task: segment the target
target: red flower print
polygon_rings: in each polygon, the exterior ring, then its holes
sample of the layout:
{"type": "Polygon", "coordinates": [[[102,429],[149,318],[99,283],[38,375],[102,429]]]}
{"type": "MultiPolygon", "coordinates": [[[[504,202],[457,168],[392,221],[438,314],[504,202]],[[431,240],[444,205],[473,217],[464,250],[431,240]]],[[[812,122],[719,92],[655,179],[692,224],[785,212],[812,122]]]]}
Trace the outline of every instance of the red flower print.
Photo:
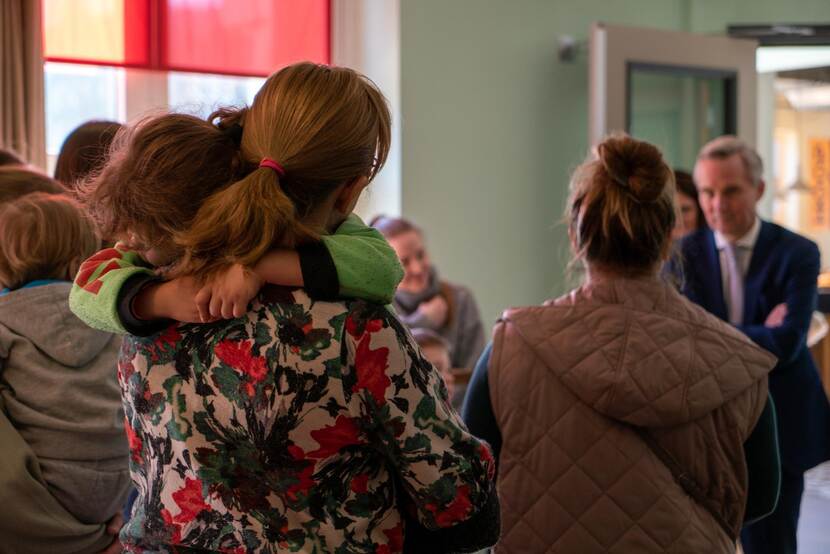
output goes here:
{"type": "Polygon", "coordinates": [[[402,552],[404,543],[403,536],[403,525],[400,523],[393,528],[388,530],[384,530],[383,532],[387,537],[389,541],[389,547],[392,552],[402,552]]]}
{"type": "Polygon", "coordinates": [[[224,340],[215,347],[215,352],[222,362],[248,376],[254,384],[261,382],[265,377],[267,373],[267,367],[264,357],[253,356],[251,352],[252,340],[232,341],[228,340],[224,340]]]}
{"type": "Polygon", "coordinates": [[[302,460],[305,458],[305,454],[302,448],[292,444],[292,445],[288,446],[287,449],[290,455],[296,460],[302,460]]]}
{"type": "MultiPolygon", "coordinates": [[[[287,497],[292,501],[297,501],[297,493],[304,493],[307,495],[309,490],[317,483],[311,478],[315,469],[315,463],[310,463],[297,475],[298,483],[290,486],[286,491],[287,497]]],[[[302,448],[293,444],[287,447],[288,452],[294,460],[301,461],[305,459],[305,454],[302,448]]]]}
{"type": "Polygon", "coordinates": [[[246,550],[244,546],[240,546],[235,548],[231,548],[229,547],[220,549],[219,553],[224,554],[246,554],[246,550]]]}
{"type": "Polygon", "coordinates": [[[181,541],[181,529],[179,525],[174,522],[172,517],[170,513],[166,508],[162,508],[160,512],[161,516],[167,527],[172,533],[169,539],[171,544],[179,544],[181,541]]]}
{"type": "Polygon", "coordinates": [[[286,491],[286,495],[290,501],[297,501],[299,492],[308,495],[308,491],[317,483],[312,478],[315,467],[315,463],[310,463],[299,473],[294,476],[298,479],[298,482],[290,486],[286,491]]]}
{"type": "Polygon", "coordinates": [[[202,480],[186,478],[185,486],[172,494],[173,499],[181,511],[172,519],[176,523],[187,523],[193,520],[202,511],[211,510],[210,506],[205,503],[202,491],[202,480]]]}
{"type": "Polygon", "coordinates": [[[352,491],[359,494],[367,492],[367,485],[369,476],[366,474],[360,474],[351,479],[350,487],[352,491]]]}
{"type": "Polygon", "coordinates": [[[456,492],[456,496],[449,504],[446,509],[436,513],[435,505],[429,505],[426,507],[435,513],[435,520],[437,525],[442,528],[449,527],[460,521],[465,520],[472,506],[469,497],[469,487],[465,485],[457,488],[456,492]]]}
{"type": "Polygon", "coordinates": [[[358,346],[355,358],[355,366],[357,374],[357,382],[352,389],[352,393],[365,388],[373,397],[377,405],[383,405],[386,389],[392,382],[385,373],[387,366],[389,350],[386,346],[373,351],[369,348],[370,336],[368,334],[363,336],[358,346]]]}
{"type": "Polygon", "coordinates": [[[125,417],[124,423],[125,431],[127,435],[129,448],[132,460],[136,463],[140,464],[142,463],[141,452],[143,445],[141,440],[130,425],[125,417]]]}
{"type": "Polygon", "coordinates": [[[182,336],[178,331],[175,324],[169,327],[156,338],[154,342],[157,348],[162,349],[168,346],[174,346],[181,340],[182,336]]]}
{"type": "Polygon", "coordinates": [[[351,315],[347,315],[345,325],[346,329],[349,334],[356,339],[366,333],[376,333],[382,328],[383,324],[381,319],[368,320],[364,321],[363,320],[357,321],[351,315]],[[364,327],[363,331],[360,330],[360,323],[363,323],[364,327]]]}
{"type": "Polygon", "coordinates": [[[129,381],[130,377],[135,373],[135,369],[132,361],[128,360],[122,360],[120,358],[117,365],[118,369],[118,378],[120,382],[125,382],[129,381]]]}
{"type": "Polygon", "coordinates": [[[348,333],[355,338],[358,338],[358,334],[357,325],[352,315],[348,315],[345,322],[345,327],[348,333]]]}
{"type": "Polygon", "coordinates": [[[480,459],[484,462],[487,468],[488,478],[492,479],[495,474],[495,463],[492,452],[489,447],[485,444],[481,444],[479,448],[480,459]]]}
{"type": "Polygon", "coordinates": [[[337,419],[334,426],[327,426],[322,429],[311,431],[311,435],[314,440],[320,444],[320,448],[306,455],[311,458],[322,459],[327,458],[335,454],[342,448],[346,446],[359,443],[360,432],[354,421],[350,418],[341,415],[337,419]]]}

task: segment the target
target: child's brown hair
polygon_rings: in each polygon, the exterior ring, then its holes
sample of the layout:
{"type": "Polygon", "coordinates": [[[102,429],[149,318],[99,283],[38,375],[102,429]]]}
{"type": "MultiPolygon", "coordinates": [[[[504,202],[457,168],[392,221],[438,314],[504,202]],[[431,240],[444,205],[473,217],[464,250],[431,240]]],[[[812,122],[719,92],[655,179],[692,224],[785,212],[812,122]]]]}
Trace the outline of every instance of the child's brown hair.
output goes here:
{"type": "Polygon", "coordinates": [[[122,125],[114,121],[94,120],[85,122],[76,128],[67,136],[62,145],[55,166],[54,178],[69,188],[74,189],[75,184],[101,168],[106,162],[106,158],[111,144],[122,125]]]}
{"type": "Polygon", "coordinates": [[[4,166],[0,168],[0,205],[18,198],[25,195],[35,192],[44,192],[58,194],[67,190],[56,181],[46,175],[23,166],[4,166]]]}
{"type": "Polygon", "coordinates": [[[596,147],[596,154],[576,169],[571,180],[571,190],[566,216],[576,258],[626,273],[648,272],[669,253],[670,239],[676,216],[674,200],[675,188],[674,174],[665,162],[659,149],[652,144],[621,134],[608,137],[596,147]]]}
{"type": "Polygon", "coordinates": [[[65,195],[34,192],[0,205],[0,282],[5,287],[14,289],[34,280],[45,279],[72,280],[77,272],[82,261],[96,252],[100,247],[100,241],[96,235],[94,225],[76,201],[65,195]]]}
{"type": "Polygon", "coordinates": [[[363,176],[373,177],[386,160],[390,144],[390,115],[383,95],[370,80],[350,69],[302,63],[284,68],[268,79],[249,109],[222,109],[206,121],[190,116],[171,114],[153,117],[116,137],[107,167],[86,188],[86,201],[106,236],[121,236],[134,231],[151,246],[175,246],[177,259],[169,273],[206,275],[232,262],[251,266],[276,245],[290,247],[302,241],[316,239],[322,229],[309,229],[300,221],[340,185],[363,176]],[[281,173],[258,164],[263,158],[273,159],[285,170],[281,173]]]}
{"type": "Polygon", "coordinates": [[[201,203],[214,192],[236,179],[241,171],[242,162],[232,137],[218,126],[195,116],[173,113],[147,117],[119,131],[112,143],[108,162],[101,171],[79,186],[79,192],[82,200],[98,225],[102,236],[123,240],[129,234],[138,235],[143,247],[172,246],[174,236],[191,224],[201,203]]]}

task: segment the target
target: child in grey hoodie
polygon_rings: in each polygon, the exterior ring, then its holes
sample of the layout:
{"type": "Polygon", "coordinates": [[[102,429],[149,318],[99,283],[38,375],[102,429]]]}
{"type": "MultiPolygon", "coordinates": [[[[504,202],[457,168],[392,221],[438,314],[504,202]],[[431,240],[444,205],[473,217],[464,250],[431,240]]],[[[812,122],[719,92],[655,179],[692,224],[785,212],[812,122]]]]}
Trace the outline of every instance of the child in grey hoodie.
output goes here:
{"type": "Polygon", "coordinates": [[[92,224],[75,201],[63,195],[32,193],[0,206],[0,284],[5,287],[0,293],[0,399],[9,419],[37,456],[42,476],[51,494],[82,523],[104,523],[121,509],[130,486],[128,464],[129,450],[124,430],[116,363],[120,340],[116,336],[89,328],[72,314],[67,304],[71,283],[80,263],[99,248],[92,224]]]}

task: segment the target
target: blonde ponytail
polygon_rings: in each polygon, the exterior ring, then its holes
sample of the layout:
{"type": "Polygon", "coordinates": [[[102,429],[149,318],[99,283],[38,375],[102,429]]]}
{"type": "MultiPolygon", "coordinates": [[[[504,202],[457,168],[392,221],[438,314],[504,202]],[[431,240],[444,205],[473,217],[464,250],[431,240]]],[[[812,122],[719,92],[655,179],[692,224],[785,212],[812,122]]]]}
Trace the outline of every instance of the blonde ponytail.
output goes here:
{"type": "Polygon", "coordinates": [[[320,236],[298,221],[296,207],[280,186],[280,178],[272,169],[258,168],[242,179],[209,197],[199,209],[190,228],[184,230],[175,236],[175,242],[185,253],[180,262],[171,269],[170,274],[175,275],[183,272],[206,277],[216,270],[231,263],[254,265],[263,255],[276,246],[292,248],[299,242],[316,239],[320,236]]]}
{"type": "Polygon", "coordinates": [[[119,238],[128,234],[139,236],[145,248],[162,247],[175,257],[168,274],[205,276],[232,262],[253,266],[271,247],[289,247],[318,238],[323,229],[310,228],[304,221],[341,186],[363,177],[373,178],[386,161],[390,145],[391,119],[385,98],[370,80],[350,69],[302,63],[285,68],[268,78],[249,108],[222,108],[205,120],[190,115],[170,113],[147,118],[121,131],[114,141],[106,168],[85,183],[80,197],[106,237],[119,238]],[[265,157],[279,162],[281,171],[257,167],[265,157]]]}
{"type": "Polygon", "coordinates": [[[269,78],[246,113],[217,114],[220,128],[225,129],[241,124],[241,156],[248,169],[246,176],[213,194],[204,201],[190,226],[175,234],[175,243],[185,252],[171,274],[192,274],[206,276],[231,262],[252,266],[270,249],[278,246],[292,248],[300,243],[317,240],[324,229],[311,229],[302,221],[340,186],[361,177],[373,177],[386,160],[389,148],[391,120],[385,98],[371,81],[350,69],[303,63],[287,67],[269,78]],[[256,166],[265,158],[278,162],[279,170],[256,166]]]}

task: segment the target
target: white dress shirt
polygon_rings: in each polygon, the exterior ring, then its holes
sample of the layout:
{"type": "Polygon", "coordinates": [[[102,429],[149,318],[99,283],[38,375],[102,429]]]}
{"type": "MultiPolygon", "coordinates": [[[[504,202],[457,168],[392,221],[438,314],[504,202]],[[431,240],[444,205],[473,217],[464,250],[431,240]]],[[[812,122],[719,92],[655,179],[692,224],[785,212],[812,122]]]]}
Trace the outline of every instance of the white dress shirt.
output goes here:
{"type": "MultiPolygon", "coordinates": [[[[734,243],[736,247],[736,260],[742,274],[741,279],[745,284],[745,279],[750,263],[754,247],[757,241],[761,227],[761,220],[756,216],[754,223],[748,232],[734,243]]],[[[719,232],[715,230],[714,235],[715,243],[718,250],[722,281],[722,289],[728,313],[731,307],[732,303],[730,296],[728,264],[726,259],[724,249],[727,245],[729,241],[719,232]]]]}

